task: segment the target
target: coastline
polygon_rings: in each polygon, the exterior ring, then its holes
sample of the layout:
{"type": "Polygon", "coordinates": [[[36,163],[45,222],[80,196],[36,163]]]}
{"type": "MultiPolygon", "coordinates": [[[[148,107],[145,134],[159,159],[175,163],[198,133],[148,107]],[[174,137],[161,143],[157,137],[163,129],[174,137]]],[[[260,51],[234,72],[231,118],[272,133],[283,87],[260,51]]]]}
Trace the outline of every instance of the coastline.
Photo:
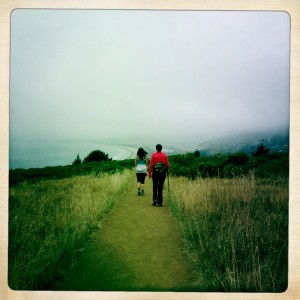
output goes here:
{"type": "Polygon", "coordinates": [[[43,168],[49,166],[62,166],[71,165],[77,155],[83,160],[88,154],[94,150],[100,150],[109,155],[112,160],[117,160],[134,159],[137,148],[132,145],[132,146],[113,143],[103,143],[91,142],[93,143],[79,142],[64,142],[50,141],[47,143],[37,142],[33,143],[29,142],[19,142],[18,144],[10,145],[9,162],[9,169],[16,169],[20,168],[24,169],[35,168],[43,168]]]}
{"type": "MultiPolygon", "coordinates": [[[[35,168],[41,168],[55,166],[62,166],[71,165],[77,156],[78,154],[82,161],[89,153],[95,150],[101,150],[113,160],[117,160],[134,159],[139,147],[143,147],[148,152],[149,158],[155,150],[154,146],[149,144],[141,145],[127,143],[107,142],[109,141],[101,142],[92,141],[94,142],[64,141],[19,141],[10,145],[9,156],[9,169],[15,169],[20,168],[24,169],[35,168]]],[[[184,151],[178,147],[168,146],[166,145],[163,150],[169,155],[175,151],[180,153],[184,151]]]]}

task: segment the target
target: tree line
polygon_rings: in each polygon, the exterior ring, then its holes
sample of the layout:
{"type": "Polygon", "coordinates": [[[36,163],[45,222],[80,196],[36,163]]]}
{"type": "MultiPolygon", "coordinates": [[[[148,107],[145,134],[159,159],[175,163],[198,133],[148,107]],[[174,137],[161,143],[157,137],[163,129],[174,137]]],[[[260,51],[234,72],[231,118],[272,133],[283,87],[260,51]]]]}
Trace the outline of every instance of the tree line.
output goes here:
{"type": "Polygon", "coordinates": [[[230,153],[228,154],[221,153],[210,156],[202,156],[199,150],[197,150],[193,153],[184,154],[172,156],[170,158],[171,167],[170,170],[170,174],[176,176],[185,176],[192,180],[198,177],[206,178],[207,177],[211,177],[230,178],[243,176],[249,174],[249,172],[254,172],[257,177],[266,178],[281,176],[288,176],[289,172],[289,152],[277,152],[271,153],[269,149],[262,143],[257,146],[256,150],[249,155],[243,152],[230,153]]]}
{"type": "MultiPolygon", "coordinates": [[[[250,172],[254,172],[256,176],[268,178],[275,176],[288,176],[289,172],[289,152],[280,152],[270,153],[270,150],[262,143],[257,146],[255,151],[249,155],[243,152],[239,152],[227,154],[220,153],[212,156],[204,156],[198,151],[191,153],[173,155],[169,156],[171,167],[168,174],[175,176],[183,176],[193,180],[199,177],[205,178],[211,177],[230,178],[247,175],[250,172]]],[[[59,179],[83,175],[93,174],[97,176],[104,173],[112,174],[127,169],[132,169],[134,165],[133,159],[119,160],[113,160],[101,150],[94,150],[82,160],[77,156],[71,165],[40,168],[21,169],[9,170],[9,185],[12,186],[24,182],[34,182],[47,179],[59,179]]]]}

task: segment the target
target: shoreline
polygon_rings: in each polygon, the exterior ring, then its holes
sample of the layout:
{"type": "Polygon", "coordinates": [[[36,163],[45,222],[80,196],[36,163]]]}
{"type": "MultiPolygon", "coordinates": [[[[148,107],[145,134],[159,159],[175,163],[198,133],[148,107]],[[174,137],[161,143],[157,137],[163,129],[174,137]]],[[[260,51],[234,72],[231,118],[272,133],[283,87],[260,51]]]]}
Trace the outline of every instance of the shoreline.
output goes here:
{"type": "MultiPolygon", "coordinates": [[[[17,144],[10,145],[9,166],[9,170],[20,169],[40,168],[72,165],[78,153],[81,160],[94,150],[98,150],[102,151],[106,154],[113,160],[119,160],[134,159],[136,155],[137,151],[140,146],[136,144],[110,142],[93,142],[89,143],[85,142],[75,142],[71,143],[67,141],[58,142],[50,141],[47,143],[43,143],[37,142],[33,143],[27,142],[20,142],[17,144]]],[[[167,155],[171,154],[175,149],[182,153],[182,149],[167,144],[164,149],[167,155]]],[[[154,145],[146,144],[141,146],[148,152],[149,158],[155,150],[154,145]]]]}
{"type": "Polygon", "coordinates": [[[25,143],[18,147],[12,146],[10,150],[9,163],[9,170],[20,169],[42,168],[49,167],[64,166],[71,165],[75,159],[77,154],[83,160],[88,154],[94,150],[99,150],[109,155],[112,160],[118,160],[133,159],[137,150],[134,146],[124,145],[113,143],[81,143],[71,144],[67,142],[61,142],[57,143],[49,142],[49,146],[42,144],[37,144],[25,143]]]}

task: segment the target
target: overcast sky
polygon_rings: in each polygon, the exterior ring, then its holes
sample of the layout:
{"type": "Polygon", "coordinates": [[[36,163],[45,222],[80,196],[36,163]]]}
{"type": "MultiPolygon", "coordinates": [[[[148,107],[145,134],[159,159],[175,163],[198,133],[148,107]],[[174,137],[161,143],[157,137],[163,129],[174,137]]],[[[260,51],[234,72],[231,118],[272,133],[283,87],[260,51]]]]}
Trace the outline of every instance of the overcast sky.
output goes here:
{"type": "Polygon", "coordinates": [[[10,129],[11,141],[31,139],[127,139],[142,137],[146,139],[180,138],[195,135],[200,141],[245,130],[256,130],[289,127],[289,70],[290,22],[289,15],[284,12],[241,12],[98,10],[64,10],[18,9],[11,14],[10,129]]]}

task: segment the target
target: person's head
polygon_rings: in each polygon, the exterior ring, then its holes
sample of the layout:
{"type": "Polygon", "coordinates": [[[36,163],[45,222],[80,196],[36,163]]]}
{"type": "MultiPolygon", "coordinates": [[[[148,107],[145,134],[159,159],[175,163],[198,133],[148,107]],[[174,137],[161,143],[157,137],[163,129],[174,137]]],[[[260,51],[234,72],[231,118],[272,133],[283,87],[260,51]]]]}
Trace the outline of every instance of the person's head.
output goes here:
{"type": "Polygon", "coordinates": [[[143,148],[139,148],[137,152],[137,156],[141,159],[145,158],[146,154],[148,154],[143,148]]]}
{"type": "Polygon", "coordinates": [[[162,145],[161,144],[157,144],[156,146],[156,150],[159,152],[161,152],[162,148],[162,145]]]}

